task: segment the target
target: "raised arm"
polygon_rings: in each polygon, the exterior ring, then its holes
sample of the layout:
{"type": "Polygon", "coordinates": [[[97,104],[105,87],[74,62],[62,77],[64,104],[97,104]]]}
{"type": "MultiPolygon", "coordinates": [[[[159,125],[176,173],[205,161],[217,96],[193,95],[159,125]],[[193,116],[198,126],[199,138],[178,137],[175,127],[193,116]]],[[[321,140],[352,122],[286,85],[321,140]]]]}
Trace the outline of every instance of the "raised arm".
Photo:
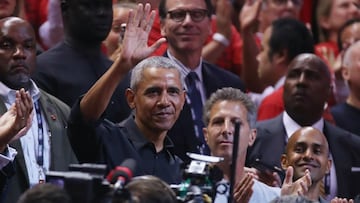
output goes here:
{"type": "Polygon", "coordinates": [[[84,121],[93,121],[98,119],[105,110],[110,100],[112,95],[119,83],[134,66],[141,60],[147,57],[159,47],[162,43],[166,41],[163,37],[151,46],[147,45],[148,38],[155,16],[155,11],[151,11],[150,4],[146,4],[145,7],[141,4],[139,4],[136,11],[130,11],[127,25],[122,46],[122,51],[109,69],[90,89],[81,100],[80,104],[80,108],[84,121]]]}
{"type": "Polygon", "coordinates": [[[259,93],[264,90],[265,86],[261,84],[257,71],[258,67],[258,63],[255,57],[259,54],[259,49],[255,39],[256,26],[258,22],[259,13],[261,9],[262,0],[246,0],[246,1],[239,15],[239,19],[241,27],[241,33],[243,40],[243,48],[242,57],[243,61],[242,70],[242,78],[245,83],[247,87],[250,91],[259,93]]]}
{"type": "MultiPolygon", "coordinates": [[[[228,41],[229,43],[231,40],[231,28],[232,24],[231,13],[231,2],[228,0],[218,0],[216,6],[216,33],[218,33],[224,36],[228,41]]],[[[227,45],[215,40],[213,40],[203,46],[202,53],[202,57],[206,60],[212,63],[216,63],[216,62],[222,55],[225,50],[225,49],[229,46],[227,45]]]]}

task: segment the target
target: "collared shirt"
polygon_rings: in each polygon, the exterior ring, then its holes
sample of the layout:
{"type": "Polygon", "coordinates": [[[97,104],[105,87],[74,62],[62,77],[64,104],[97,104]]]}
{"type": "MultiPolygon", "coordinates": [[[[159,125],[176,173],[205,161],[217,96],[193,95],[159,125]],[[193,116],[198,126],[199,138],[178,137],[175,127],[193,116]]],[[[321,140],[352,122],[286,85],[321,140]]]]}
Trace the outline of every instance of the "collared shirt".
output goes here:
{"type": "Polygon", "coordinates": [[[79,99],[72,108],[68,124],[68,133],[69,139],[72,145],[77,145],[77,148],[73,150],[76,154],[79,162],[98,163],[106,164],[109,171],[120,165],[125,160],[130,158],[136,160],[136,168],[133,176],[146,175],[152,175],[156,176],[170,184],[175,183],[180,183],[182,175],[180,171],[182,162],[181,159],[174,154],[172,149],[174,146],[171,140],[166,136],[163,142],[163,150],[157,152],[154,144],[147,139],[137,126],[134,119],[134,115],[131,115],[121,123],[116,124],[106,119],[102,118],[92,122],[84,121],[81,113],[79,99]]]}
{"type": "Polygon", "coordinates": [[[13,148],[9,146],[7,146],[7,153],[5,154],[0,154],[0,170],[8,164],[8,163],[13,161],[14,160],[17,153],[16,149],[13,148]]]}
{"type": "MultiPolygon", "coordinates": [[[[182,74],[183,78],[187,78],[185,77],[192,71],[196,73],[199,79],[196,83],[197,88],[200,92],[203,105],[206,100],[206,94],[205,89],[203,84],[202,67],[202,60],[200,57],[200,62],[198,66],[194,69],[191,69],[187,67],[181,62],[171,55],[171,54],[168,49],[167,52],[167,54],[169,58],[179,65],[180,69],[180,73],[182,74]]],[[[187,97],[187,102],[190,103],[188,96],[187,97]]],[[[187,91],[188,89],[188,88],[185,83],[185,87],[187,91]]]]}
{"type": "MultiPolygon", "coordinates": [[[[302,127],[294,121],[287,113],[288,112],[284,111],[283,116],[283,121],[288,140],[292,134],[296,131],[302,127]]],[[[335,197],[336,197],[337,191],[337,182],[335,166],[334,162],[332,162],[330,170],[330,194],[325,199],[329,201],[335,197]]],[[[321,119],[313,124],[312,127],[322,132],[324,131],[324,121],[322,117],[321,119]]],[[[331,152],[329,157],[332,161],[333,160],[331,152]]],[[[287,139],[286,142],[287,144],[287,139]]]]}
{"type": "MultiPolygon", "coordinates": [[[[31,127],[26,133],[25,135],[20,138],[20,140],[25,159],[26,168],[29,176],[30,186],[34,185],[39,183],[40,173],[40,167],[37,162],[38,136],[38,125],[35,110],[32,115],[33,115],[31,127]]],[[[48,134],[48,128],[47,123],[45,117],[41,111],[42,117],[43,128],[44,136],[44,168],[44,172],[49,171],[50,159],[50,143],[49,145],[50,140],[48,134]]],[[[0,96],[4,102],[8,109],[15,101],[16,97],[16,90],[11,89],[7,87],[4,83],[0,82],[0,96]]],[[[36,85],[32,80],[32,86],[29,91],[34,103],[38,101],[40,97],[40,91],[36,85]]]]}
{"type": "Polygon", "coordinates": [[[258,93],[250,92],[248,94],[253,102],[254,102],[256,106],[259,106],[264,99],[275,91],[282,87],[285,81],[285,75],[278,80],[274,86],[269,86],[264,89],[262,93],[258,93]]]}

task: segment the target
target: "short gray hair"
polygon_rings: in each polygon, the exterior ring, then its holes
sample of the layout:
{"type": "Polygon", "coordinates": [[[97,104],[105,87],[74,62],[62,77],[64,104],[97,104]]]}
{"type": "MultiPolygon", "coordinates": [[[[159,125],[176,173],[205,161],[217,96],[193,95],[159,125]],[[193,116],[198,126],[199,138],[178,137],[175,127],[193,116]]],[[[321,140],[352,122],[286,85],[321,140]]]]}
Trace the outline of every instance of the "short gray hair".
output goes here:
{"type": "Polygon", "coordinates": [[[134,90],[136,90],[137,86],[140,82],[142,79],[143,75],[143,71],[147,68],[157,68],[172,69],[176,69],[179,74],[182,88],[183,90],[185,86],[184,84],[184,80],[182,74],[180,73],[180,69],[178,65],[170,59],[166,57],[160,56],[153,56],[147,58],[143,60],[134,67],[132,71],[130,84],[130,88],[134,90]]]}
{"type": "Polygon", "coordinates": [[[232,101],[239,102],[244,105],[247,110],[247,120],[249,123],[251,129],[254,129],[255,127],[256,122],[257,110],[255,105],[252,101],[249,96],[244,93],[240,90],[235,88],[229,87],[225,87],[227,88],[222,88],[213,93],[207,101],[204,107],[203,120],[206,127],[209,123],[210,119],[210,112],[213,106],[218,102],[226,100],[227,101],[232,101]]]}

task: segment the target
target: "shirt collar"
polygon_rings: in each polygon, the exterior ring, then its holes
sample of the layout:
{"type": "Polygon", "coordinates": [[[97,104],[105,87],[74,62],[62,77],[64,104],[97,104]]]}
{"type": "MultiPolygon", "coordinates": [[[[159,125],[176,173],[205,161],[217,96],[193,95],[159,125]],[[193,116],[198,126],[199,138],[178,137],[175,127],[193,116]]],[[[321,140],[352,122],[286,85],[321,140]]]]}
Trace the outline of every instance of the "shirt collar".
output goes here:
{"type": "MultiPolygon", "coordinates": [[[[129,140],[131,140],[133,144],[137,150],[145,146],[150,144],[153,145],[152,143],[147,140],[136,124],[134,119],[135,119],[134,115],[131,115],[130,117],[123,122],[118,125],[123,126],[127,128],[129,132],[127,135],[129,140]]],[[[171,139],[167,136],[166,136],[164,140],[164,149],[168,150],[171,152],[172,152],[172,148],[174,148],[174,145],[171,139]]]]}
{"type": "MultiPolygon", "coordinates": [[[[11,89],[7,86],[4,83],[0,82],[0,96],[6,104],[11,104],[15,102],[15,101],[16,95],[15,97],[16,90],[12,89],[11,89]]],[[[33,102],[36,102],[40,97],[40,91],[39,89],[33,81],[31,79],[31,85],[29,91],[30,94],[33,100],[33,102]]]]}
{"type": "Polygon", "coordinates": [[[276,90],[283,86],[285,81],[285,76],[283,76],[275,83],[274,88],[276,90]]]}
{"type": "MultiPolygon", "coordinates": [[[[282,118],[284,125],[287,136],[288,139],[295,131],[296,131],[302,127],[288,115],[286,111],[284,111],[282,118]]],[[[314,123],[312,126],[313,127],[316,129],[317,129],[322,132],[323,132],[324,125],[324,121],[322,117],[321,119],[314,123]]]]}
{"type": "Polygon", "coordinates": [[[200,58],[200,62],[198,66],[194,69],[191,69],[187,67],[181,62],[172,55],[171,54],[169,51],[170,50],[167,50],[167,54],[169,58],[177,64],[179,65],[181,74],[182,74],[184,78],[192,71],[196,73],[201,83],[203,82],[202,69],[202,62],[203,62],[202,58],[200,58]]]}

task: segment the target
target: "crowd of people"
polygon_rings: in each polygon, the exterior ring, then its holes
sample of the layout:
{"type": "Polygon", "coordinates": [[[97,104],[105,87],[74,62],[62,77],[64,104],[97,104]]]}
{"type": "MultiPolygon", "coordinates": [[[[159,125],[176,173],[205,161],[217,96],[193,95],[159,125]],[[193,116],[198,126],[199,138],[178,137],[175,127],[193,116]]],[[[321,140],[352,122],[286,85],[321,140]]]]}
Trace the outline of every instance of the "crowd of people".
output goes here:
{"type": "Polygon", "coordinates": [[[179,198],[172,186],[182,184],[187,167],[192,161],[188,153],[217,157],[221,161],[205,163],[220,176],[212,182],[212,196],[199,193],[204,202],[315,202],[348,203],[360,201],[360,129],[357,124],[360,113],[360,62],[360,29],[360,1],[354,0],[162,0],[46,0],[37,1],[8,0],[0,2],[0,130],[0,202],[71,202],[72,197],[64,189],[47,182],[47,174],[52,171],[68,172],[71,164],[91,163],[105,166],[105,175],[128,159],[133,159],[137,165],[131,171],[132,180],[120,189],[129,196],[126,200],[113,198],[112,202],[178,202],[179,198]]]}

